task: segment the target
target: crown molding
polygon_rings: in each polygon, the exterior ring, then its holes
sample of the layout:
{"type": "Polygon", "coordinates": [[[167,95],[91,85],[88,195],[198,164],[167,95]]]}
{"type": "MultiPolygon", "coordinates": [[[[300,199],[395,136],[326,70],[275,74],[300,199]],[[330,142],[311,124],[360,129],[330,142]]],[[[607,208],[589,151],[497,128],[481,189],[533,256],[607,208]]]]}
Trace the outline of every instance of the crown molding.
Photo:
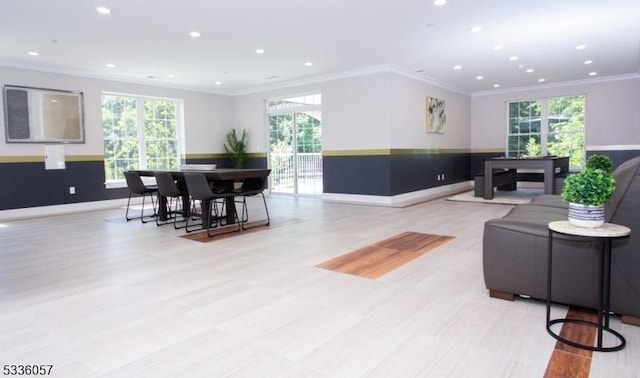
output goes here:
{"type": "Polygon", "coordinates": [[[119,82],[146,86],[180,90],[219,95],[229,95],[229,93],[224,91],[218,91],[204,87],[184,85],[162,81],[163,79],[132,78],[124,76],[93,73],[79,70],[75,70],[62,68],[29,64],[15,64],[4,62],[0,62],[0,67],[10,68],[24,70],[35,71],[43,73],[66,75],[91,79],[119,82]]]}
{"type": "Polygon", "coordinates": [[[518,87],[483,91],[479,91],[471,93],[471,97],[477,97],[501,94],[507,94],[525,91],[540,90],[544,90],[552,88],[562,88],[572,86],[591,84],[610,82],[640,79],[640,73],[635,73],[623,75],[607,76],[595,78],[560,82],[518,87]]]}
{"type": "Polygon", "coordinates": [[[282,81],[266,85],[257,86],[241,90],[231,91],[229,94],[233,96],[238,96],[258,93],[297,86],[309,85],[336,80],[382,73],[393,73],[445,89],[465,95],[469,95],[469,93],[440,81],[396,65],[379,65],[377,66],[371,66],[353,70],[315,76],[293,80],[282,81]]]}

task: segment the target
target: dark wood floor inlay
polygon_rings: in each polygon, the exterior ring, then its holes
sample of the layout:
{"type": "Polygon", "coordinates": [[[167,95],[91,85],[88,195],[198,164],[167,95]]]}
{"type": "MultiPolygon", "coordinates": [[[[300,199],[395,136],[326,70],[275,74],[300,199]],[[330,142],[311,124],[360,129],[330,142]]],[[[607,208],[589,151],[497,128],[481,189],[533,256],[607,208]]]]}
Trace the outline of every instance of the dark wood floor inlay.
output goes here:
{"type": "Polygon", "coordinates": [[[412,232],[405,232],[400,234],[327,261],[316,266],[316,267],[372,279],[377,278],[453,239],[451,236],[437,235],[412,232]]]}
{"type": "MultiPolygon", "coordinates": [[[[592,351],[573,347],[558,341],[548,364],[544,377],[549,378],[573,377],[578,378],[582,377],[589,378],[592,358],[592,351]]],[[[596,337],[596,328],[572,323],[563,323],[560,333],[561,336],[570,340],[589,345],[593,345],[596,337]]],[[[585,320],[586,321],[597,322],[597,313],[591,310],[581,309],[570,307],[566,318],[585,320]]]]}

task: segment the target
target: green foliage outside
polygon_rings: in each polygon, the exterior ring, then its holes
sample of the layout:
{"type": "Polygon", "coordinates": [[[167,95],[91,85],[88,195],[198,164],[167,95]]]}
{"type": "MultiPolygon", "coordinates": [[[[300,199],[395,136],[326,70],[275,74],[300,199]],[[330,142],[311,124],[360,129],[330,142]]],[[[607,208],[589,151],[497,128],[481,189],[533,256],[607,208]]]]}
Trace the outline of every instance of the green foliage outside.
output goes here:
{"type": "Polygon", "coordinates": [[[144,135],[145,160],[147,169],[177,169],[179,164],[176,111],[176,105],[173,101],[158,99],[145,99],[141,101],[134,97],[111,95],[102,95],[102,109],[105,175],[106,180],[124,180],[123,171],[130,169],[139,169],[141,162],[141,146],[139,145],[138,104],[142,103],[144,107],[144,124],[142,128],[144,135]]]}
{"type": "Polygon", "coordinates": [[[295,116],[295,124],[296,128],[295,132],[296,138],[297,153],[321,153],[321,121],[319,117],[320,112],[316,111],[312,111],[307,113],[289,113],[271,116],[269,117],[270,135],[270,143],[272,147],[272,153],[274,145],[279,150],[287,150],[282,146],[292,146],[294,132],[293,128],[295,116]]]}
{"type": "Polygon", "coordinates": [[[300,154],[305,153],[312,153],[319,154],[322,150],[321,140],[322,136],[321,119],[321,111],[308,111],[310,112],[288,113],[269,116],[270,136],[270,157],[272,172],[272,179],[276,180],[292,165],[291,160],[293,157],[293,146],[296,145],[296,153],[300,154]],[[295,137],[296,139],[294,144],[294,124],[295,126],[295,137]]]}
{"type": "MultiPolygon", "coordinates": [[[[585,96],[569,96],[564,97],[551,98],[547,100],[547,114],[548,128],[546,146],[547,155],[564,156],[570,156],[570,167],[577,170],[585,165],[584,130],[584,114],[585,96]]],[[[519,156],[534,157],[542,155],[541,131],[542,109],[542,101],[537,100],[514,102],[509,104],[509,121],[508,156],[519,156]]]]}

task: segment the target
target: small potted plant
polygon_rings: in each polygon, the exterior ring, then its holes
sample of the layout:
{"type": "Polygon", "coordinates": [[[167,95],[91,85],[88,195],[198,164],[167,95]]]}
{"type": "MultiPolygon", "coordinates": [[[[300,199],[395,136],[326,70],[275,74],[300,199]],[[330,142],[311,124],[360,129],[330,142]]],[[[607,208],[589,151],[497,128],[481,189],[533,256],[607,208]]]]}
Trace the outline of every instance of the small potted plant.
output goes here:
{"type": "Polygon", "coordinates": [[[569,202],[569,206],[568,219],[570,224],[582,227],[599,227],[604,223],[605,213],[605,205],[615,190],[615,181],[611,174],[612,164],[609,157],[601,155],[593,155],[588,160],[585,169],[578,173],[568,176],[563,185],[562,196],[565,201],[569,202]]]}

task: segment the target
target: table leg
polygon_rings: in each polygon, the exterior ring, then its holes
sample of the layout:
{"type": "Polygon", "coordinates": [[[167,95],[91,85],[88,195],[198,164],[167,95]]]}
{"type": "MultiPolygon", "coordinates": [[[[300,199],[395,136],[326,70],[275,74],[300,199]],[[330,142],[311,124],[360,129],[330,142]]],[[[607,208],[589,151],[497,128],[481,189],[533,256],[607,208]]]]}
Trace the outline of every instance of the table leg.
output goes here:
{"type": "Polygon", "coordinates": [[[484,199],[488,200],[492,200],[494,196],[493,189],[493,177],[492,172],[493,174],[493,169],[492,164],[490,160],[486,160],[484,163],[484,199]]]}
{"type": "Polygon", "coordinates": [[[551,161],[545,162],[544,175],[544,194],[554,194],[554,183],[555,179],[554,164],[553,160],[549,160],[551,161]]]}
{"type": "Polygon", "coordinates": [[[206,200],[202,200],[204,201],[201,201],[201,208],[202,224],[203,228],[207,228],[207,225],[210,225],[211,219],[211,201],[206,200]]]}
{"type": "Polygon", "coordinates": [[[164,221],[168,220],[167,201],[167,197],[158,193],[158,218],[160,221],[164,221]]]}
{"type": "Polygon", "coordinates": [[[226,216],[225,220],[227,225],[236,223],[236,212],[235,201],[235,197],[226,197],[225,200],[226,212],[226,216]]]}

